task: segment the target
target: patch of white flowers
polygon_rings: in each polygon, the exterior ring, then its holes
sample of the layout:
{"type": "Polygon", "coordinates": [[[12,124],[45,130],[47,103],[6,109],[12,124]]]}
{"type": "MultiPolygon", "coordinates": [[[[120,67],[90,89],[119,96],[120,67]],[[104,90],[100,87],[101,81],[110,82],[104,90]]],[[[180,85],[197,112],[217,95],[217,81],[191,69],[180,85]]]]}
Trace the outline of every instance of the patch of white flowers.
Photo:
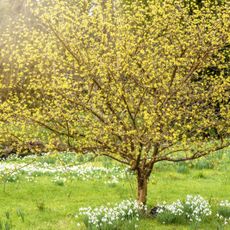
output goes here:
{"type": "Polygon", "coordinates": [[[186,210],[185,214],[187,218],[191,221],[201,222],[202,218],[205,217],[210,216],[212,213],[211,208],[208,201],[203,198],[202,196],[198,195],[194,196],[190,195],[187,195],[185,203],[186,210]]]}
{"type": "Polygon", "coordinates": [[[119,178],[116,177],[118,176],[112,175],[110,179],[110,180],[103,182],[106,184],[110,185],[114,185],[119,183],[119,178]]]}
{"type": "MultiPolygon", "coordinates": [[[[98,229],[108,228],[110,225],[109,229],[117,229],[117,225],[124,222],[125,221],[129,221],[129,223],[139,221],[139,215],[140,211],[147,210],[147,209],[144,205],[140,204],[136,201],[130,200],[125,200],[120,203],[116,204],[115,206],[111,207],[110,203],[106,206],[102,206],[94,208],[90,207],[82,208],[79,209],[79,214],[75,217],[81,216],[79,217],[83,217],[85,225],[89,227],[90,226],[95,228],[98,229]]],[[[136,226],[138,225],[134,224],[134,228],[138,227],[136,226]]]]}
{"type": "Polygon", "coordinates": [[[163,202],[163,204],[158,204],[158,208],[157,212],[158,214],[163,213],[167,210],[168,211],[172,213],[173,215],[177,215],[179,216],[183,214],[184,212],[184,207],[181,201],[180,200],[176,200],[178,201],[171,203],[173,204],[166,204],[166,202],[163,202]]]}
{"type": "Polygon", "coordinates": [[[224,201],[221,201],[219,205],[222,207],[226,207],[230,208],[230,201],[226,200],[222,200],[224,201]]]}
{"type": "Polygon", "coordinates": [[[27,175],[28,181],[34,181],[32,177],[44,175],[54,176],[59,175],[63,177],[71,177],[73,180],[74,178],[85,181],[96,179],[99,179],[107,177],[108,183],[117,184],[121,180],[125,178],[130,174],[127,169],[122,168],[115,166],[110,168],[106,168],[101,166],[94,166],[93,164],[81,165],[67,165],[49,164],[45,162],[44,163],[40,162],[34,162],[30,164],[27,162],[21,162],[20,163],[21,159],[16,159],[18,160],[14,162],[0,161],[0,177],[2,176],[9,177],[12,182],[14,178],[15,182],[21,174],[27,175]]]}
{"type": "Polygon", "coordinates": [[[220,221],[225,225],[229,224],[230,222],[230,201],[226,200],[224,200],[220,202],[219,205],[218,210],[216,215],[219,220],[220,221]]]}
{"type": "Polygon", "coordinates": [[[159,216],[159,214],[163,214],[166,212],[176,217],[177,216],[184,216],[185,220],[187,220],[191,222],[200,222],[206,217],[210,216],[212,213],[211,208],[209,204],[209,202],[199,195],[194,196],[190,195],[188,195],[187,194],[185,202],[178,200],[174,203],[168,204],[165,203],[158,205],[158,209],[157,212],[159,216]]]}

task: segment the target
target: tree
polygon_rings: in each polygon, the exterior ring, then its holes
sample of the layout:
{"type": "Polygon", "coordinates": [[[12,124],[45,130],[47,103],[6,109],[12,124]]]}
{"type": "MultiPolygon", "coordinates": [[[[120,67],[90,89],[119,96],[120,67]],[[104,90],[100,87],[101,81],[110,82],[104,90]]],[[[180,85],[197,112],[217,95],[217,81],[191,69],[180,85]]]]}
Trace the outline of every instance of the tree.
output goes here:
{"type": "Polygon", "coordinates": [[[229,7],[225,5],[214,5],[209,1],[204,1],[201,9],[193,9],[193,14],[189,14],[189,8],[179,0],[151,1],[147,5],[137,0],[127,5],[118,0],[96,0],[92,1],[78,0],[58,0],[48,1],[38,1],[31,6],[39,24],[31,29],[21,22],[17,40],[12,41],[11,36],[5,32],[4,39],[5,44],[2,52],[4,57],[9,57],[9,61],[3,63],[2,90],[7,87],[3,80],[7,77],[8,82],[7,86],[8,94],[2,101],[0,108],[2,125],[7,137],[17,137],[19,141],[26,137],[28,127],[39,130],[40,139],[43,135],[51,140],[58,138],[72,150],[81,153],[93,152],[98,155],[104,155],[130,166],[137,175],[137,200],[146,204],[147,194],[147,184],[153,168],[157,162],[166,161],[177,162],[197,159],[230,145],[229,134],[229,76],[225,76],[222,72],[212,78],[203,70],[211,65],[219,66],[224,70],[223,52],[219,52],[229,41],[229,7]],[[218,135],[206,135],[213,128],[217,129],[218,135]],[[218,116],[215,112],[215,105],[221,101],[218,116]],[[9,128],[13,124],[20,127],[16,129],[9,128]],[[199,77],[203,81],[194,81],[199,77]],[[46,128],[42,132],[38,127],[46,128]]]}

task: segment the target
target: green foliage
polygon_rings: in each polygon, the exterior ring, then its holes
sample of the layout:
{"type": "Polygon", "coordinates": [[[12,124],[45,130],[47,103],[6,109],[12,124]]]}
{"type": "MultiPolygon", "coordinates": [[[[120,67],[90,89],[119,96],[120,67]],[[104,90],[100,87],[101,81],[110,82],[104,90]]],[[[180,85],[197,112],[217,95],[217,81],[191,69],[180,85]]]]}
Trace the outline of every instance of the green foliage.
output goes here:
{"type": "Polygon", "coordinates": [[[57,160],[57,158],[50,156],[46,156],[48,157],[44,157],[38,160],[43,164],[45,163],[50,164],[55,164],[57,160]]]}
{"type": "Polygon", "coordinates": [[[13,228],[12,221],[10,216],[10,212],[6,211],[8,212],[5,212],[5,217],[2,221],[2,219],[0,219],[0,230],[11,230],[13,228]]]}
{"type": "Polygon", "coordinates": [[[220,215],[224,217],[225,218],[230,218],[230,207],[224,207],[220,206],[217,211],[219,214],[220,215]]]}
{"type": "Polygon", "coordinates": [[[25,214],[22,209],[18,208],[17,210],[17,214],[20,219],[21,217],[22,222],[26,221],[25,220],[25,214]]]}
{"type": "Polygon", "coordinates": [[[189,173],[189,167],[185,164],[179,164],[179,166],[177,168],[177,172],[180,173],[185,174],[189,173]]]}
{"type": "Polygon", "coordinates": [[[5,177],[4,175],[4,180],[7,182],[13,182],[11,183],[16,182],[17,182],[19,178],[19,176],[17,172],[9,173],[11,172],[6,172],[5,177]]]}
{"type": "Polygon", "coordinates": [[[215,163],[210,160],[204,159],[202,160],[197,161],[194,165],[194,168],[199,170],[206,169],[213,169],[215,165],[213,164],[215,163]]]}
{"type": "Polygon", "coordinates": [[[196,174],[195,177],[195,178],[202,179],[206,179],[208,177],[202,172],[200,172],[196,174]]]}
{"type": "Polygon", "coordinates": [[[64,178],[59,177],[61,176],[56,176],[53,180],[56,185],[60,186],[64,186],[65,182],[66,179],[64,178]]]}
{"type": "Polygon", "coordinates": [[[37,200],[36,203],[36,207],[37,207],[39,211],[45,211],[45,204],[44,200],[37,200]]]}
{"type": "Polygon", "coordinates": [[[184,215],[178,216],[173,214],[169,211],[165,211],[162,213],[157,215],[157,221],[159,221],[159,223],[164,224],[184,224],[186,223],[186,219],[184,215]]]}

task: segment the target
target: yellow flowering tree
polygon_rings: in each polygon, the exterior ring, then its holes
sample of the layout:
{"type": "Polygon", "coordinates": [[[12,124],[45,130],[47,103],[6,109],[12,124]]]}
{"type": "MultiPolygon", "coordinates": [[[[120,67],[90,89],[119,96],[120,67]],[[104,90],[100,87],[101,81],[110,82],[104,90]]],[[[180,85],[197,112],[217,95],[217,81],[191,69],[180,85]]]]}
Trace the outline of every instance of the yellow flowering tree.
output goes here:
{"type": "Polygon", "coordinates": [[[146,204],[147,194],[147,184],[154,165],[161,161],[177,162],[196,159],[229,145],[229,86],[230,80],[227,70],[227,50],[222,50],[230,43],[229,28],[230,18],[228,5],[216,5],[211,1],[205,0],[201,9],[193,7],[193,14],[189,13],[189,7],[181,0],[150,1],[146,4],[136,0],[127,4],[119,0],[51,0],[40,0],[29,3],[34,15],[35,26],[27,26],[26,19],[22,20],[15,24],[14,35],[6,32],[2,37],[2,47],[0,52],[1,72],[1,127],[4,137],[17,138],[18,141],[37,137],[47,139],[50,147],[58,137],[66,147],[79,153],[93,152],[98,155],[105,155],[131,167],[137,173],[138,201],[146,204]],[[218,73],[206,71],[213,66],[218,67],[218,73]],[[27,132],[30,126],[33,132],[27,132]]]}

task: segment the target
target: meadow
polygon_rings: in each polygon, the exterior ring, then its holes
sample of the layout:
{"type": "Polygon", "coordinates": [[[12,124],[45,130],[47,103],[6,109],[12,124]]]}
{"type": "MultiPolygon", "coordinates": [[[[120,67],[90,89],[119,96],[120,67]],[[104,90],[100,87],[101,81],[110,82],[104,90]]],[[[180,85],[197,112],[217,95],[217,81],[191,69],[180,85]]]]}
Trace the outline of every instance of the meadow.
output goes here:
{"type": "Polygon", "coordinates": [[[159,1],[95,0],[0,0],[0,184],[0,230],[178,230],[230,230],[230,151],[229,74],[230,66],[229,5],[227,0],[163,0],[159,1]],[[143,204],[146,200],[146,186],[149,181],[147,205],[143,204]],[[95,157],[88,152],[96,152],[102,156],[95,157]],[[131,169],[139,175],[137,179],[131,169]],[[118,163],[126,163],[130,168],[118,163]],[[67,150],[79,153],[63,152],[67,150]],[[112,157],[116,162],[104,156],[112,157]],[[192,162],[183,162],[191,158],[192,162]],[[210,154],[217,150],[217,154],[210,154]]]}
{"type": "MultiPolygon", "coordinates": [[[[1,181],[0,194],[0,229],[34,230],[69,229],[95,229],[90,226],[86,226],[84,217],[79,215],[79,208],[90,207],[94,208],[108,205],[113,206],[117,203],[129,200],[135,200],[136,194],[136,178],[128,169],[107,158],[102,157],[94,159],[90,156],[83,157],[70,153],[60,153],[58,154],[46,154],[42,156],[31,156],[20,158],[13,156],[6,160],[0,161],[0,177],[1,181]]],[[[188,163],[180,163],[176,164],[166,163],[160,163],[155,166],[153,173],[149,182],[148,197],[148,210],[145,215],[141,214],[133,224],[131,219],[122,221],[118,229],[199,229],[230,229],[230,225],[217,218],[215,209],[220,201],[230,200],[230,149],[220,151],[215,155],[188,163]],[[171,203],[179,200],[185,200],[188,194],[193,195],[199,195],[206,199],[213,208],[211,215],[203,221],[196,223],[162,223],[161,219],[150,216],[149,211],[155,206],[164,202],[171,203]]],[[[112,229],[112,227],[108,227],[100,229],[112,229]]]]}

